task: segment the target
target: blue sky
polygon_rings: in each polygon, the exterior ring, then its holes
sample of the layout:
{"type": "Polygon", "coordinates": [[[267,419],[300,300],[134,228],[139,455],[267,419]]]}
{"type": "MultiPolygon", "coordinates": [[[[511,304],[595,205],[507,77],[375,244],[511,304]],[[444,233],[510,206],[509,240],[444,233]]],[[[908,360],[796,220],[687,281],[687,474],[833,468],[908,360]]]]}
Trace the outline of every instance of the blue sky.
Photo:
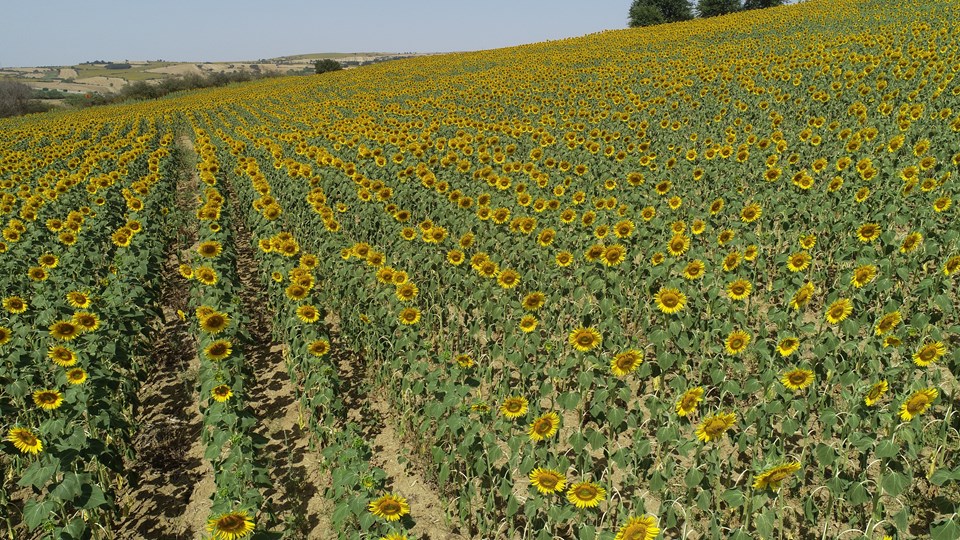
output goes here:
{"type": "Polygon", "coordinates": [[[27,0],[5,2],[0,30],[0,67],[68,65],[95,60],[239,61],[318,52],[444,52],[489,49],[582,35],[608,29],[625,28],[630,0],[229,0],[27,0]]]}
{"type": "Polygon", "coordinates": [[[587,34],[606,29],[625,28],[630,0],[318,0],[314,1],[274,0],[45,0],[38,2],[5,2],[0,40],[0,66],[68,65],[91,60],[141,60],[212,61],[247,60],[316,52],[440,52],[488,49],[587,34]]]}

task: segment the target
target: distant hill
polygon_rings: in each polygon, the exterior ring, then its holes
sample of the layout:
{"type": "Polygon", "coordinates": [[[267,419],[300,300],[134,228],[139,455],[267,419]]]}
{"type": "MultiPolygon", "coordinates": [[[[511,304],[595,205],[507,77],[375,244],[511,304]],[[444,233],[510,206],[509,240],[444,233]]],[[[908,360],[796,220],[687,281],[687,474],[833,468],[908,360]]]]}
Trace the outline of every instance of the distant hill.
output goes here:
{"type": "Polygon", "coordinates": [[[107,94],[115,93],[130,83],[138,81],[158,81],[172,77],[191,74],[206,75],[216,73],[259,72],[275,72],[283,74],[312,73],[314,60],[334,59],[348,68],[396,59],[422,55],[417,53],[358,52],[354,53],[313,53],[265,59],[227,62],[169,62],[161,60],[155,61],[114,61],[100,60],[69,66],[49,66],[0,68],[0,79],[14,80],[28,85],[35,89],[80,94],[96,93],[107,94]]]}

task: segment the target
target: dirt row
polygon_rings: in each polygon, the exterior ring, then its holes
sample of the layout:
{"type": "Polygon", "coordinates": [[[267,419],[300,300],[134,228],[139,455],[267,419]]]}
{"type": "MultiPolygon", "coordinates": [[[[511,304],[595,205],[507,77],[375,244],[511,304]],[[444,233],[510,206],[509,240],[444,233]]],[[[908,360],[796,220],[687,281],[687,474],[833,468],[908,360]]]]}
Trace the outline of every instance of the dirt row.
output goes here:
{"type": "MultiPolygon", "coordinates": [[[[197,232],[185,230],[178,232],[179,242],[169,248],[163,279],[161,323],[156,329],[150,354],[154,369],[141,388],[141,406],[137,414],[139,459],[131,464],[132,484],[120,495],[123,519],[111,537],[186,540],[207,537],[206,524],[215,488],[213,470],[204,456],[200,435],[203,423],[197,391],[199,367],[196,344],[187,322],[178,317],[178,310],[188,313],[189,286],[178,274],[180,255],[194,248],[197,232]]],[[[237,269],[241,287],[239,295],[249,320],[246,330],[251,338],[242,346],[251,374],[248,393],[243,397],[258,419],[253,435],[263,446],[256,459],[270,473],[270,487],[264,491],[266,516],[258,519],[258,529],[269,529],[285,538],[332,539],[338,536],[329,524],[334,505],[322,495],[329,484],[329,473],[318,450],[311,450],[310,411],[302,409],[286,366],[284,345],[273,340],[265,290],[259,280],[252,238],[240,218],[242,214],[230,186],[220,186],[237,216],[233,223],[237,250],[237,269]]],[[[351,390],[344,397],[348,411],[362,411],[364,432],[373,451],[372,464],[387,471],[389,490],[408,498],[413,525],[408,532],[419,540],[466,540],[445,517],[444,506],[438,494],[405,456],[405,446],[396,432],[386,397],[370,391],[371,381],[362,355],[343,349],[339,340],[334,339],[335,357],[343,379],[351,390]]],[[[193,212],[200,184],[193,168],[178,180],[177,212],[193,212]]],[[[191,139],[183,135],[177,142],[191,166],[196,162],[191,139]]]]}

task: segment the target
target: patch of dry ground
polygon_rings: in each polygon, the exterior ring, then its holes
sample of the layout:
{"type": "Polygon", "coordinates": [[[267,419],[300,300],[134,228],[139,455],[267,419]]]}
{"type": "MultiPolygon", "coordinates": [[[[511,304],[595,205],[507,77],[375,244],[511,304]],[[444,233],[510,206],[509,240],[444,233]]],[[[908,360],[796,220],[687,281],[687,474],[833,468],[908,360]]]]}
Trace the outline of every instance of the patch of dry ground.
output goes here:
{"type": "MultiPolygon", "coordinates": [[[[199,369],[196,345],[189,332],[189,325],[178,317],[177,310],[189,311],[187,283],[178,276],[179,254],[192,246],[176,243],[170,247],[164,270],[161,298],[163,320],[152,339],[151,364],[153,368],[141,387],[141,401],[137,418],[140,428],[135,437],[139,455],[137,460],[129,465],[134,481],[120,497],[123,518],[116,530],[117,538],[144,538],[174,540],[197,538],[202,534],[211,505],[210,496],[215,488],[212,468],[204,456],[204,447],[200,439],[203,420],[199,409],[196,379],[199,369]]],[[[199,181],[194,171],[178,180],[176,212],[190,213],[199,181]]],[[[195,231],[184,229],[177,232],[179,241],[191,245],[195,240],[195,231]]],[[[191,156],[194,148],[189,138],[181,137],[177,144],[191,156]]]]}

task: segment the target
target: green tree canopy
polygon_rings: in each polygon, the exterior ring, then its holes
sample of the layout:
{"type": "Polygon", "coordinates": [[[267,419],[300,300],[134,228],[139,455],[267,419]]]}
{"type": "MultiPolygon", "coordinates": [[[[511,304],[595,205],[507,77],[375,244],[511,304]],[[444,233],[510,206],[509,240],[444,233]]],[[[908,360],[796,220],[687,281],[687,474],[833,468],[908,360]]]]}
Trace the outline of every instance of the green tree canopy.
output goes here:
{"type": "Polygon", "coordinates": [[[314,62],[315,69],[315,73],[318,74],[334,71],[342,70],[342,65],[338,62],[332,59],[324,59],[322,60],[318,60],[314,62]]]}
{"type": "Polygon", "coordinates": [[[698,0],[697,9],[699,16],[704,18],[718,16],[736,12],[742,10],[741,0],[698,0]]]}
{"type": "Polygon", "coordinates": [[[630,27],[640,27],[660,24],[665,22],[663,15],[659,8],[653,5],[641,3],[640,1],[635,1],[630,7],[628,23],[630,27]]]}
{"type": "Polygon", "coordinates": [[[780,6],[785,4],[785,0],[745,0],[744,3],[743,9],[747,10],[752,9],[760,9],[773,7],[780,6]]]}
{"type": "Polygon", "coordinates": [[[693,19],[693,15],[690,3],[686,0],[634,0],[629,11],[629,25],[632,27],[645,26],[667,22],[675,22],[693,19]]]}

